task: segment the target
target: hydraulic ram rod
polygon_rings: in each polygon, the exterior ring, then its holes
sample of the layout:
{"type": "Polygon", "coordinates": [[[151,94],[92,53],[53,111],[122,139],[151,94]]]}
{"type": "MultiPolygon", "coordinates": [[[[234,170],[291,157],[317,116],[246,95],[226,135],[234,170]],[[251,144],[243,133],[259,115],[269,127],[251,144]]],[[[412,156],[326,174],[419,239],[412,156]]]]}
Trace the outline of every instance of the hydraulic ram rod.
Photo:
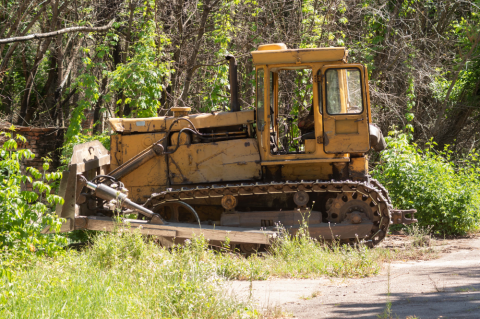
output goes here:
{"type": "Polygon", "coordinates": [[[120,202],[121,206],[129,208],[135,210],[148,217],[152,219],[150,223],[157,224],[167,224],[161,217],[161,216],[144,207],[133,202],[124,194],[110,187],[103,184],[98,185],[91,182],[87,182],[87,188],[93,190],[96,197],[109,201],[112,200],[116,200],[120,202]]]}
{"type": "Polygon", "coordinates": [[[164,149],[161,144],[154,144],[141,153],[137,155],[130,160],[119,167],[115,170],[108,174],[118,180],[136,169],[148,161],[152,158],[156,156],[163,155],[164,149]]]}

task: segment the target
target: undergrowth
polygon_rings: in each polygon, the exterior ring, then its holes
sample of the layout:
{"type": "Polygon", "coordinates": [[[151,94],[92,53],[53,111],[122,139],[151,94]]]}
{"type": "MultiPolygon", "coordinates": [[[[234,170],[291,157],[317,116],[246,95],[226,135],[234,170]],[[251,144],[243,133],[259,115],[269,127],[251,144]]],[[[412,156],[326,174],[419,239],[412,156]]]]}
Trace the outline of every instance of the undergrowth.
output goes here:
{"type": "Polygon", "coordinates": [[[435,149],[436,143],[432,141],[426,144],[425,149],[421,149],[415,144],[410,142],[408,135],[392,131],[387,139],[388,148],[381,153],[381,163],[372,171],[372,175],[382,183],[388,190],[394,206],[400,209],[417,209],[416,217],[420,226],[424,227],[432,225],[432,232],[443,235],[462,235],[478,229],[480,217],[480,173],[479,154],[474,150],[461,158],[453,159],[453,153],[447,146],[442,152],[435,149]]]}
{"type": "Polygon", "coordinates": [[[263,271],[268,273],[270,276],[283,277],[306,278],[323,276],[334,277],[365,277],[377,274],[381,270],[380,253],[374,249],[370,249],[363,245],[354,246],[342,245],[337,242],[326,244],[310,237],[305,226],[300,228],[299,232],[294,236],[289,236],[285,229],[280,239],[273,243],[268,252],[264,257],[253,257],[254,263],[258,264],[263,271]]]}
{"type": "Polygon", "coordinates": [[[33,167],[26,167],[22,170],[22,163],[26,160],[33,160],[35,156],[29,149],[20,149],[18,145],[25,145],[26,139],[15,132],[13,125],[8,132],[0,132],[0,137],[6,141],[0,146],[0,267],[9,261],[12,256],[22,256],[27,259],[31,254],[45,255],[55,255],[66,242],[65,238],[57,234],[41,234],[42,230],[47,226],[51,229],[59,230],[62,222],[53,212],[55,204],[63,204],[64,200],[53,193],[50,185],[53,181],[61,179],[62,174],[54,172],[49,172],[49,163],[44,161],[42,169],[37,169],[33,167]],[[26,190],[25,185],[30,183],[32,190],[26,190]]]}

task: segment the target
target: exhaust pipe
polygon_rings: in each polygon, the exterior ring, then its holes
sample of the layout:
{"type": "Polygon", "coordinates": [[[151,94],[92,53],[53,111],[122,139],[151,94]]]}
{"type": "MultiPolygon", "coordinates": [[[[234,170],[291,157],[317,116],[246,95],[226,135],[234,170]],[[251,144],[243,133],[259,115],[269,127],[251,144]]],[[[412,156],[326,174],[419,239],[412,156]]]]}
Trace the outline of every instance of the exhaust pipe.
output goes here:
{"type": "Polygon", "coordinates": [[[229,71],[230,93],[230,108],[232,112],[236,112],[240,111],[240,104],[238,98],[238,88],[237,69],[237,65],[236,60],[234,56],[229,54],[225,57],[229,62],[229,71]]]}

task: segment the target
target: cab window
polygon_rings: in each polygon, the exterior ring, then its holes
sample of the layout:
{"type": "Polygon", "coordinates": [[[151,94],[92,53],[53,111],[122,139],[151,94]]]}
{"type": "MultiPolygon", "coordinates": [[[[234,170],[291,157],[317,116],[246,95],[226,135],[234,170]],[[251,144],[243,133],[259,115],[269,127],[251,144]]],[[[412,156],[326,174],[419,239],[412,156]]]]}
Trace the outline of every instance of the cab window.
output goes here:
{"type": "Polygon", "coordinates": [[[362,85],[360,69],[354,68],[350,68],[348,69],[328,69],[325,74],[326,88],[326,105],[328,114],[332,115],[343,114],[358,114],[363,112],[362,85]]]}
{"type": "Polygon", "coordinates": [[[271,112],[275,114],[275,128],[271,135],[271,154],[276,155],[305,153],[305,139],[308,138],[314,139],[314,118],[313,91],[312,70],[309,68],[274,68],[273,71],[276,75],[273,82],[275,89],[271,91],[272,96],[276,95],[272,100],[275,111],[272,108],[271,112]]]}

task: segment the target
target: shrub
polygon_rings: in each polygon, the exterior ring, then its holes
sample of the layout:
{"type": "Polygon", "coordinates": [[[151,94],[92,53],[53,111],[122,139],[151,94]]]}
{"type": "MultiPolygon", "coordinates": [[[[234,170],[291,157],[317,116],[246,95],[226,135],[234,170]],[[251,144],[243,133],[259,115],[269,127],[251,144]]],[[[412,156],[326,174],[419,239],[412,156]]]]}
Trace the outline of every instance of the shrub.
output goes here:
{"type": "Polygon", "coordinates": [[[473,151],[460,161],[454,162],[451,157],[453,152],[447,146],[444,151],[437,152],[433,147],[437,144],[431,141],[426,144],[426,148],[422,150],[415,144],[410,142],[407,135],[392,131],[387,139],[388,148],[381,153],[381,163],[372,171],[372,175],[388,188],[394,206],[400,209],[417,209],[416,217],[420,226],[432,226],[435,232],[448,235],[461,235],[478,228],[480,215],[480,167],[477,160],[478,155],[473,151]]]}
{"type": "Polygon", "coordinates": [[[9,254],[27,254],[34,253],[52,255],[66,243],[65,239],[57,234],[42,235],[41,231],[47,225],[58,231],[62,221],[51,213],[52,206],[63,202],[62,198],[50,193],[51,189],[48,183],[61,178],[61,173],[46,173],[49,167],[48,163],[43,163],[43,173],[32,167],[26,168],[29,175],[21,174],[21,160],[34,158],[34,154],[28,149],[17,150],[17,141],[26,142],[25,138],[19,135],[13,138],[12,133],[1,133],[7,140],[0,149],[0,243],[2,258],[9,254]],[[34,191],[28,191],[22,190],[22,184],[31,183],[34,191]]]}

